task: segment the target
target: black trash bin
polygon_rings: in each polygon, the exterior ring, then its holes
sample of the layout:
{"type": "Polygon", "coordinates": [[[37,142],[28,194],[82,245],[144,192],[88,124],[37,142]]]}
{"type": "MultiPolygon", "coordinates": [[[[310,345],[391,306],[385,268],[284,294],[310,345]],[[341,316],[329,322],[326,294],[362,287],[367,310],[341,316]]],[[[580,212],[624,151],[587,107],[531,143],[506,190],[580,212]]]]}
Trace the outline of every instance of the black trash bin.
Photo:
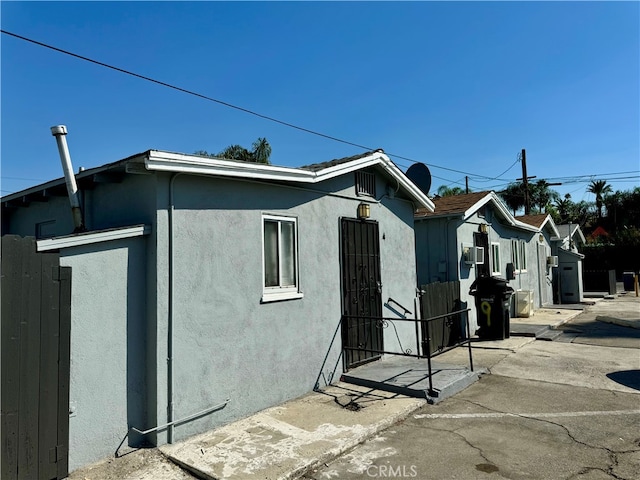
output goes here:
{"type": "Polygon", "coordinates": [[[510,298],[514,291],[508,284],[508,280],[499,277],[483,276],[476,279],[471,286],[469,293],[475,297],[475,302],[479,329],[477,333],[480,339],[489,339],[493,340],[509,338],[510,326],[510,298]]]}
{"type": "Polygon", "coordinates": [[[630,292],[635,290],[634,285],[634,279],[635,275],[634,272],[624,272],[623,275],[623,287],[625,291],[630,292]]]}

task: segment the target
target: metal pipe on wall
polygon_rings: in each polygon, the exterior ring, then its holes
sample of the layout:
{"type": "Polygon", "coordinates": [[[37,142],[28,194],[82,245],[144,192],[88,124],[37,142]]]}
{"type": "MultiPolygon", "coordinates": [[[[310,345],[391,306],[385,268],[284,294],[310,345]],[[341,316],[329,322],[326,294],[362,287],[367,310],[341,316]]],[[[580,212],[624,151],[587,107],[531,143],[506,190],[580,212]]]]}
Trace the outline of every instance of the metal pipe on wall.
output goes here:
{"type": "Polygon", "coordinates": [[[176,178],[183,173],[177,173],[171,176],[169,184],[168,239],[168,309],[167,332],[167,435],[167,443],[173,443],[174,428],[173,385],[173,326],[174,304],[174,217],[174,185],[176,178]]]}
{"type": "Polygon", "coordinates": [[[75,228],[75,232],[83,231],[85,230],[78,192],[78,188],[76,183],[70,156],[66,140],[67,130],[66,125],[58,125],[51,127],[51,133],[56,139],[59,153],[65,178],[66,185],[71,206],[72,214],[75,228]]]}

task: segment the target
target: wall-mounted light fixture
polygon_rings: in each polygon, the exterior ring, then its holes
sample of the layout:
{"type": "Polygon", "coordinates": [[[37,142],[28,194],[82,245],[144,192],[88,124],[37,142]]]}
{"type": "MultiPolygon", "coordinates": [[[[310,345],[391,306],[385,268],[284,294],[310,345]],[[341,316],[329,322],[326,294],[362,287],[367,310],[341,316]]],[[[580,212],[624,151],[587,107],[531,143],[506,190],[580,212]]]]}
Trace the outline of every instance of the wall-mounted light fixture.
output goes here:
{"type": "Polygon", "coordinates": [[[479,227],[479,231],[484,234],[486,234],[488,230],[486,224],[480,224],[479,227]]]}
{"type": "Polygon", "coordinates": [[[359,219],[368,219],[370,216],[370,205],[366,203],[359,203],[357,211],[357,215],[359,219]]]}
{"type": "Polygon", "coordinates": [[[542,243],[544,242],[544,237],[541,233],[539,236],[539,242],[542,243]]]}

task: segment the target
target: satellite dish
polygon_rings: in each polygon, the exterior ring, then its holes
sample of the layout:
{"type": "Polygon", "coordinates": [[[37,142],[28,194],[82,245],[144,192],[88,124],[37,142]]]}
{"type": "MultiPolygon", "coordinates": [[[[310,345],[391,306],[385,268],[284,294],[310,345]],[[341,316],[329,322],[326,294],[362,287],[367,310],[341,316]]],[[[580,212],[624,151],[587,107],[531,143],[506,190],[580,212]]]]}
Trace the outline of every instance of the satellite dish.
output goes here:
{"type": "Polygon", "coordinates": [[[427,195],[431,186],[431,180],[432,182],[431,174],[427,166],[423,163],[414,163],[406,172],[406,176],[426,195],[427,195]]]}

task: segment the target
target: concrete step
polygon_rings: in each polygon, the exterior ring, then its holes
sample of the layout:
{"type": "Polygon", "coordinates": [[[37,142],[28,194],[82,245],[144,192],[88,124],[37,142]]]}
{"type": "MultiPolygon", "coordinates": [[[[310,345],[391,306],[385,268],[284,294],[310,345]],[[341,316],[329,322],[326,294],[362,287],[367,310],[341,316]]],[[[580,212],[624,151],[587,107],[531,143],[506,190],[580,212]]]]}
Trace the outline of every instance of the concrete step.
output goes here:
{"type": "Polygon", "coordinates": [[[535,324],[531,324],[519,323],[511,322],[510,327],[510,335],[512,336],[533,337],[537,337],[542,334],[549,329],[549,325],[535,324]]]}
{"type": "Polygon", "coordinates": [[[451,396],[467,387],[478,380],[480,374],[488,373],[485,368],[477,368],[472,372],[467,367],[432,361],[432,376],[430,382],[426,359],[417,359],[405,357],[390,357],[356,368],[342,375],[341,381],[369,388],[401,394],[406,396],[426,399],[431,404],[437,403],[451,396]]]}
{"type": "Polygon", "coordinates": [[[536,340],[553,341],[557,339],[561,336],[563,335],[563,331],[559,330],[557,330],[547,329],[546,331],[541,333],[541,334],[536,336],[536,340]]]}

